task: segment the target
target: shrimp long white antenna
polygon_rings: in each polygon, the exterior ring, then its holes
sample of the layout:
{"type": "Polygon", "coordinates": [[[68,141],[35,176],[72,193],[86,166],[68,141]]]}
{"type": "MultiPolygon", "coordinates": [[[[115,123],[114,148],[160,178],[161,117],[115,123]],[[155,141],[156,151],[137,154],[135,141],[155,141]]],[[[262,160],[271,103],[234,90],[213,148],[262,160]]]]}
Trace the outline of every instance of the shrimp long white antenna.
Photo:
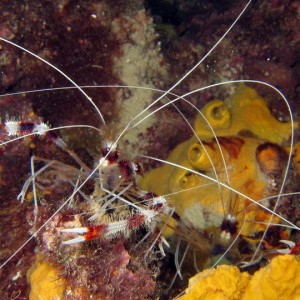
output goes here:
{"type": "Polygon", "coordinates": [[[84,96],[88,101],[92,104],[100,118],[104,126],[106,123],[102,114],[96,105],[93,101],[91,97],[89,97],[79,85],[66,74],[64,72],[54,65],[36,54],[25,48],[11,41],[4,38],[0,37],[0,41],[1,40],[6,43],[18,48],[34,57],[43,62],[58,72],[62,75],[76,87],[84,96]]]}
{"type": "Polygon", "coordinates": [[[275,227],[279,227],[291,229],[296,229],[291,226],[285,224],[277,223],[270,223],[269,221],[267,222],[258,221],[246,220],[247,223],[252,223],[256,224],[269,225],[275,227]]]}
{"type": "MultiPolygon", "coordinates": [[[[163,93],[167,92],[166,91],[152,87],[145,86],[125,85],[111,85],[107,84],[109,85],[80,85],[79,87],[84,90],[84,89],[88,89],[109,88],[120,88],[139,89],[148,90],[163,93]]],[[[21,95],[24,94],[41,93],[46,92],[66,90],[72,90],[77,89],[77,87],[71,86],[67,86],[63,87],[55,87],[39,89],[21,91],[2,94],[1,93],[0,97],[21,95]]],[[[177,95],[170,92],[168,94],[176,96],[177,95]]]]}

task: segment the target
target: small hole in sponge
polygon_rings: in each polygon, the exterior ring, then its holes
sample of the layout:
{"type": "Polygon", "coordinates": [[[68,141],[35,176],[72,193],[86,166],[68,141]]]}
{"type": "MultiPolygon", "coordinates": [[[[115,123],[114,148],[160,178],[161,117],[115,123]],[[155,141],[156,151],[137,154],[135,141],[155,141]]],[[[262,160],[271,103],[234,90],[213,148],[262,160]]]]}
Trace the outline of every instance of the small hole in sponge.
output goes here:
{"type": "Polygon", "coordinates": [[[211,117],[217,120],[221,120],[223,119],[225,114],[227,110],[225,106],[226,105],[219,105],[215,107],[211,110],[211,117]]]}

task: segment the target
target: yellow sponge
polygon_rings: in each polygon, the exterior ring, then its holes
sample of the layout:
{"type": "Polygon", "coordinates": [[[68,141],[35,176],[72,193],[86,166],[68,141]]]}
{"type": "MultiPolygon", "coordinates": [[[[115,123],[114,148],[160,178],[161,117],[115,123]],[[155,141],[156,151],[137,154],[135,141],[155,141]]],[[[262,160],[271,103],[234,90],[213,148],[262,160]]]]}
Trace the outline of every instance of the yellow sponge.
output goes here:
{"type": "Polygon", "coordinates": [[[185,292],[187,294],[177,299],[184,300],[240,300],[296,300],[300,299],[300,261],[296,256],[290,255],[283,255],[273,258],[269,265],[261,269],[251,276],[246,272],[240,272],[238,268],[234,266],[223,265],[211,270],[206,270],[196,275],[189,280],[189,286],[185,292]]]}
{"type": "Polygon", "coordinates": [[[223,265],[213,269],[208,269],[196,275],[189,280],[189,286],[186,291],[185,295],[179,298],[181,300],[195,300],[199,299],[204,300],[240,300],[245,291],[246,287],[248,284],[250,278],[249,274],[245,272],[241,273],[237,267],[228,265],[223,265]]]}
{"type": "Polygon", "coordinates": [[[241,300],[252,300],[254,294],[256,300],[300,300],[300,263],[299,259],[295,256],[291,255],[282,255],[274,258],[269,265],[261,269],[254,274],[249,284],[246,289],[245,294],[241,300]]]}
{"type": "Polygon", "coordinates": [[[60,276],[60,271],[48,262],[46,261],[42,261],[40,257],[38,257],[33,265],[28,272],[27,276],[31,287],[29,298],[31,300],[64,300],[64,293],[66,286],[65,280],[60,276]]]}

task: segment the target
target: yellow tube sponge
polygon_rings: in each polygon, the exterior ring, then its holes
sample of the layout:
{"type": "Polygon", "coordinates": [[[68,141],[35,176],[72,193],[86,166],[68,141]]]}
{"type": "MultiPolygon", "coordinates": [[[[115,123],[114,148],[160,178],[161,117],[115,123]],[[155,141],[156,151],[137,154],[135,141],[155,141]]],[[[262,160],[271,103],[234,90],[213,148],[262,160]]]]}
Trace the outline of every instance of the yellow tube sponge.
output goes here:
{"type": "Polygon", "coordinates": [[[52,265],[46,261],[42,261],[39,257],[34,264],[28,272],[27,276],[31,286],[31,289],[29,297],[30,300],[54,300],[52,299],[60,300],[64,299],[64,293],[66,286],[65,280],[59,275],[59,270],[52,265]]]}
{"type": "MultiPolygon", "coordinates": [[[[291,124],[278,121],[271,113],[265,100],[253,89],[244,85],[240,85],[236,92],[228,101],[224,102],[220,100],[215,100],[207,104],[202,110],[203,115],[205,116],[206,120],[199,114],[196,119],[195,124],[195,129],[198,136],[202,139],[208,139],[214,136],[210,127],[208,126],[207,121],[209,121],[217,136],[240,135],[247,133],[264,140],[276,143],[281,144],[289,138],[291,134],[291,124]]],[[[295,122],[294,126],[298,129],[299,123],[295,122]]]]}
{"type": "Polygon", "coordinates": [[[221,129],[228,128],[230,125],[231,118],[231,114],[229,109],[223,101],[217,99],[210,102],[207,105],[206,104],[202,110],[203,115],[207,118],[206,119],[214,130],[221,128],[221,129]]]}
{"type": "Polygon", "coordinates": [[[190,146],[187,153],[187,156],[190,163],[194,168],[204,171],[212,169],[213,164],[216,168],[217,166],[219,167],[222,163],[221,156],[219,151],[215,151],[214,147],[210,144],[209,143],[205,143],[199,144],[201,143],[197,141],[190,146]]]}
{"type": "Polygon", "coordinates": [[[233,300],[237,299],[246,300],[295,300],[300,299],[300,261],[295,255],[281,255],[272,259],[271,263],[257,271],[252,277],[246,272],[240,272],[236,266],[223,265],[211,270],[206,270],[196,275],[189,280],[189,286],[185,292],[186,294],[177,299],[184,300],[210,299],[219,300],[233,300]]]}

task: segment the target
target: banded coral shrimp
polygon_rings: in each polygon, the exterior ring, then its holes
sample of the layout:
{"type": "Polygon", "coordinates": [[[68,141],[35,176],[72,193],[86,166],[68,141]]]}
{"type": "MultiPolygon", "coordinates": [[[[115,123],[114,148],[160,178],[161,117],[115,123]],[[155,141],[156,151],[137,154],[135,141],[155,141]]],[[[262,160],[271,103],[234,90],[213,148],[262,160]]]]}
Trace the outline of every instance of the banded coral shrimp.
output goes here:
{"type": "MultiPolygon", "coordinates": [[[[54,107],[54,113],[57,115],[63,109],[59,109],[59,111],[56,107],[55,109],[54,104],[47,102],[49,103],[45,106],[50,108],[54,107]]],[[[7,228],[10,228],[10,232],[9,232],[6,234],[3,235],[6,237],[10,234],[11,234],[11,226],[7,228]]],[[[80,42],[85,45],[87,43],[88,45],[88,43],[87,39],[85,42],[84,40],[80,42]]],[[[195,84],[195,78],[192,78],[193,80],[191,84],[191,85],[195,84]]],[[[51,122],[54,127],[56,123],[55,122],[51,122]]],[[[46,144],[48,149],[50,147],[49,144],[46,144]]],[[[25,108],[29,110],[28,104],[25,108]]],[[[11,113],[10,111],[10,115],[15,115],[15,113],[11,113]]],[[[75,124],[78,124],[79,122],[77,119],[75,124]]],[[[42,152],[46,152],[50,150],[44,151],[39,150],[42,152]]],[[[89,113],[88,111],[88,115],[91,115],[90,111],[89,113]]],[[[83,139],[87,140],[87,137],[83,138],[83,139]]],[[[42,153],[44,157],[45,157],[45,153],[42,153]]],[[[15,175],[13,180],[15,180],[16,176],[15,175]]],[[[58,98],[57,94],[56,96],[56,100],[58,98]]],[[[105,116],[105,119],[107,119],[107,116],[105,116]]],[[[57,151],[52,149],[54,152],[57,151]]],[[[184,94],[182,93],[177,93],[180,94],[184,94]]],[[[24,161],[24,158],[21,160],[24,161]]],[[[97,65],[96,63],[96,67],[97,69],[97,65]]],[[[67,97],[71,97],[70,95],[67,97]]],[[[173,127],[173,131],[174,133],[174,129],[173,127]]],[[[42,147],[41,144],[40,147],[42,147]]],[[[19,192],[20,191],[16,192],[19,193],[19,192]]],[[[109,105],[111,104],[106,104],[109,105]]],[[[123,113],[122,116],[124,115],[123,113]]],[[[63,154],[58,154],[61,155],[63,154]]],[[[39,106],[41,106],[40,104],[39,106]]],[[[165,130],[164,132],[166,132],[165,130]]],[[[7,149],[6,151],[8,151],[7,149]]],[[[105,112],[105,109],[104,110],[105,112]]],[[[23,113],[24,115],[24,112],[23,113]]],[[[85,136],[85,133],[84,134],[85,136]]],[[[78,140],[78,137],[77,138],[78,140]]]]}

